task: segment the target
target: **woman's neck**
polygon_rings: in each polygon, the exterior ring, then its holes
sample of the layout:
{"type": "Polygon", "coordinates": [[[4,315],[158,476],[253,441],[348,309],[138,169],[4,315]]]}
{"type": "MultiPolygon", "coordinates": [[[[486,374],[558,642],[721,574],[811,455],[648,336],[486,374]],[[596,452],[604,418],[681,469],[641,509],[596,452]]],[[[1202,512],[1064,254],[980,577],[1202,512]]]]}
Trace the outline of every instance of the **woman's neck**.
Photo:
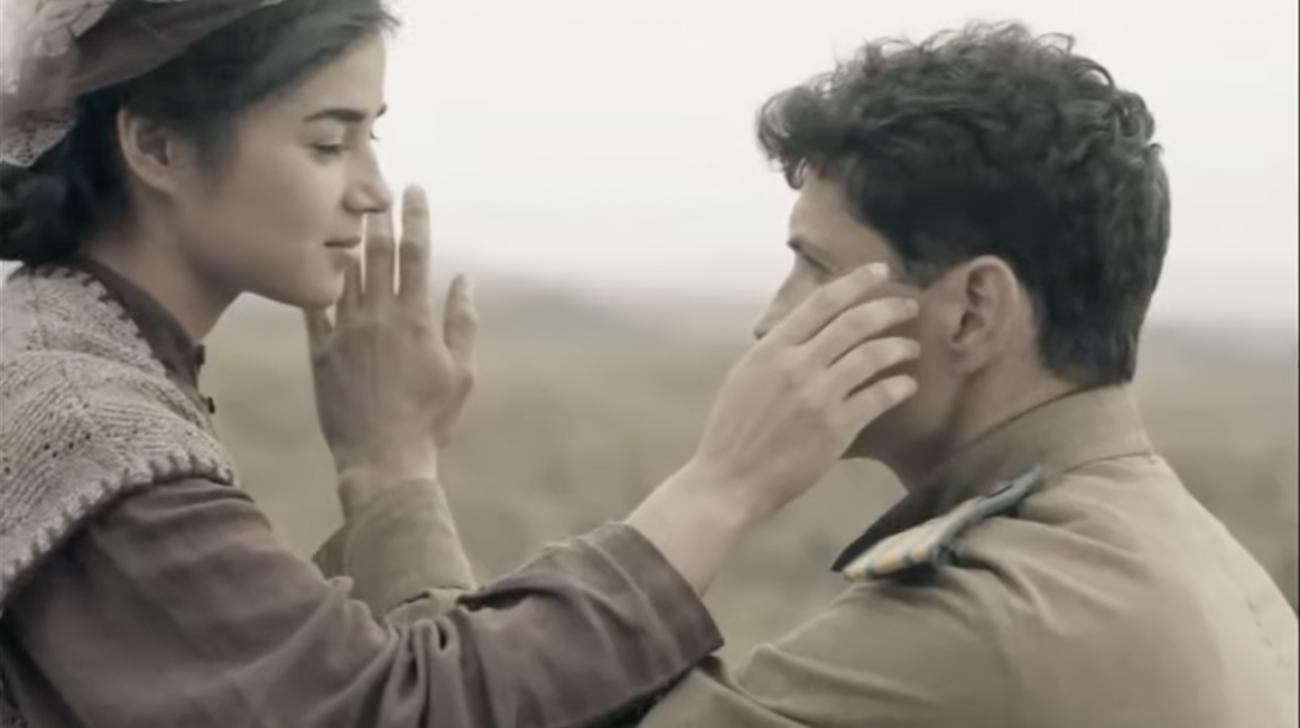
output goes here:
{"type": "Polygon", "coordinates": [[[234,301],[238,293],[224,290],[215,276],[205,276],[199,266],[195,265],[169,240],[146,231],[107,230],[90,240],[83,254],[125,278],[146,293],[172,315],[195,343],[202,342],[214,327],[222,314],[234,301]]]}

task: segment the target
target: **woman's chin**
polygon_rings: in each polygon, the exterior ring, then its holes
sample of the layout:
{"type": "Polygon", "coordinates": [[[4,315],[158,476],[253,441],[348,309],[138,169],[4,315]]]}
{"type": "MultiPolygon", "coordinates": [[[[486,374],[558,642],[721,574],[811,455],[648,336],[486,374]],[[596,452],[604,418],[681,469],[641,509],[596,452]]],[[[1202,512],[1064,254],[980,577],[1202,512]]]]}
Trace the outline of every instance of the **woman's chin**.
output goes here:
{"type": "Polygon", "coordinates": [[[275,302],[300,309],[317,310],[326,309],[335,306],[342,296],[345,284],[345,276],[342,272],[332,275],[326,275],[299,279],[296,286],[283,288],[275,291],[261,292],[261,296],[275,302]]]}
{"type": "Polygon", "coordinates": [[[295,306],[306,309],[320,309],[332,307],[337,304],[341,297],[344,289],[344,279],[341,275],[336,280],[326,281],[312,290],[304,292],[300,301],[296,302],[295,306]]]}

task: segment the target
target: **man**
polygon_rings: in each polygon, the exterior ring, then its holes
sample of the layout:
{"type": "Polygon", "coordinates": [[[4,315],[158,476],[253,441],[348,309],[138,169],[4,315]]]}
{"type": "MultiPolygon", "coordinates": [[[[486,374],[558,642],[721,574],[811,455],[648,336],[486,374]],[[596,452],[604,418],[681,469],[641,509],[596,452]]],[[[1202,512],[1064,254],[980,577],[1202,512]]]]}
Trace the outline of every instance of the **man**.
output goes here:
{"type": "Polygon", "coordinates": [[[849,454],[883,461],[903,480],[909,494],[847,549],[835,566],[854,582],[839,600],[795,632],[759,648],[735,670],[711,660],[684,679],[646,715],[642,728],[913,727],[1279,728],[1297,725],[1297,627],[1295,615],[1263,569],[1187,491],[1148,441],[1131,394],[1140,330],[1160,274],[1170,230],[1169,190],[1151,117],[1139,95],[1118,89],[1102,65],[1074,53],[1067,39],[1034,37],[1020,25],[974,26],[917,44],[872,42],[851,63],[771,99],[760,114],[759,140],[798,191],[788,236],[797,260],[756,333],[761,336],[813,291],[848,270],[883,261],[907,273],[896,288],[920,299],[918,395],[864,431],[849,454]]]}

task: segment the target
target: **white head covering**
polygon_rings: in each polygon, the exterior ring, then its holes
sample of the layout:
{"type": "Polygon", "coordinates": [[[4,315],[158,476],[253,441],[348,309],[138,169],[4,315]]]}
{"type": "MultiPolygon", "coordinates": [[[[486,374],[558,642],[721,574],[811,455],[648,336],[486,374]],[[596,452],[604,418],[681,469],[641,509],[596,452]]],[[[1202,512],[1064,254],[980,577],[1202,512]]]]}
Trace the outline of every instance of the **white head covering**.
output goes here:
{"type": "Polygon", "coordinates": [[[77,99],[87,94],[144,75],[174,59],[189,46],[252,11],[284,0],[0,0],[0,163],[29,168],[64,139],[77,123],[77,99]]]}

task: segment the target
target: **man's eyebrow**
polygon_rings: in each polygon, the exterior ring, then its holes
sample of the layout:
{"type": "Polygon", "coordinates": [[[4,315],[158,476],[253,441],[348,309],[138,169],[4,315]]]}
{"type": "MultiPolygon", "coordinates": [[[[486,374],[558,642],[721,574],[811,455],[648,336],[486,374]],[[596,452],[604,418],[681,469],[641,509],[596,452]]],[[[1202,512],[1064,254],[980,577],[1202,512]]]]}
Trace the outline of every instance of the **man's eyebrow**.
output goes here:
{"type": "MultiPolygon", "coordinates": [[[[322,120],[333,120],[341,123],[354,125],[363,123],[370,117],[366,111],[360,109],[344,107],[332,107],[315,112],[304,119],[305,124],[322,120]]],[[[387,105],[383,105],[375,115],[376,120],[381,117],[387,112],[387,105]]]]}

